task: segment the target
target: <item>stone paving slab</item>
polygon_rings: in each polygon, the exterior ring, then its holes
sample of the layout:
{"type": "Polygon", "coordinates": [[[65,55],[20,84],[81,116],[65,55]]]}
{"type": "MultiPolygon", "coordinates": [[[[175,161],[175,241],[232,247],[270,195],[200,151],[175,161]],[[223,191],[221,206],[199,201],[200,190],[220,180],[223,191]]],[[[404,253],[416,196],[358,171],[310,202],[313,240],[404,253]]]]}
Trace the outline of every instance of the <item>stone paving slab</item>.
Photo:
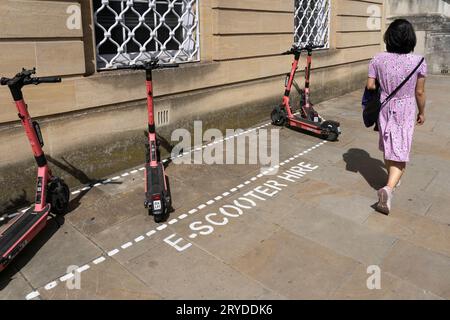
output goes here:
{"type": "Polygon", "coordinates": [[[385,234],[372,231],[368,228],[362,227],[359,224],[328,211],[311,206],[305,203],[299,203],[299,207],[295,209],[278,222],[279,224],[291,232],[313,241],[326,247],[344,256],[350,257],[360,262],[370,265],[379,265],[391,249],[397,238],[385,234]]]}
{"type": "Polygon", "coordinates": [[[414,244],[434,251],[450,257],[450,229],[448,225],[439,223],[425,217],[399,211],[396,211],[396,214],[388,217],[381,215],[371,215],[365,224],[370,228],[384,234],[388,234],[394,237],[402,239],[414,244]]]}
{"type": "Polygon", "coordinates": [[[161,244],[129,262],[124,266],[149,286],[158,292],[165,299],[184,299],[188,296],[191,299],[269,299],[280,297],[278,293],[272,291],[258,282],[245,275],[208,253],[195,246],[190,249],[180,253],[165,245],[161,244]]]}
{"type": "Polygon", "coordinates": [[[24,250],[13,262],[13,265],[20,270],[23,275],[32,286],[36,288],[45,285],[56,278],[62,276],[67,273],[67,268],[72,265],[76,265],[81,266],[90,261],[92,257],[95,257],[101,254],[101,250],[81,233],[68,223],[59,227],[53,219],[49,224],[24,250]]]}
{"type": "Polygon", "coordinates": [[[353,260],[339,255],[330,250],[304,238],[297,236],[286,230],[280,230],[265,241],[264,245],[235,260],[232,265],[250,277],[256,279],[265,285],[291,299],[317,299],[329,297],[333,291],[337,289],[345,277],[351,274],[357,263],[353,260]]]}
{"type": "Polygon", "coordinates": [[[126,270],[126,269],[113,259],[110,259],[98,265],[93,265],[90,269],[80,274],[79,283],[81,289],[73,289],[78,282],[74,280],[69,282],[69,286],[65,283],[59,283],[54,289],[48,290],[44,288],[40,289],[42,299],[65,300],[72,300],[76,299],[87,300],[121,300],[125,299],[140,300],[157,300],[162,298],[150,288],[126,270]]]}
{"type": "Polygon", "coordinates": [[[26,281],[24,277],[13,268],[8,268],[10,269],[3,271],[7,274],[2,274],[2,279],[0,283],[0,300],[20,300],[24,299],[23,292],[31,292],[33,289],[31,285],[26,281]]]}
{"type": "Polygon", "coordinates": [[[430,250],[416,246],[407,242],[400,240],[386,258],[381,266],[382,270],[390,273],[419,287],[429,291],[443,298],[450,299],[450,257],[436,253],[430,250]]]}
{"type": "Polygon", "coordinates": [[[343,284],[332,294],[332,299],[370,300],[442,300],[442,298],[429,291],[422,289],[387,272],[382,272],[381,283],[381,290],[367,290],[367,282],[368,274],[366,265],[358,265],[352,275],[344,280],[343,284]]]}

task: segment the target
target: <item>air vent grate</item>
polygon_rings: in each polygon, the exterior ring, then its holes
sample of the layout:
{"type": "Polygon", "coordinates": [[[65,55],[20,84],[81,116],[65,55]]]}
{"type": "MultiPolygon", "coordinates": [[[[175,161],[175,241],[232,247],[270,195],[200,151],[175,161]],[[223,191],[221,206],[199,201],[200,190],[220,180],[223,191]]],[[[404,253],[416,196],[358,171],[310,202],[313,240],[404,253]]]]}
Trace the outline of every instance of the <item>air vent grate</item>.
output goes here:
{"type": "Polygon", "coordinates": [[[156,119],[156,125],[161,126],[161,125],[165,125],[169,124],[170,120],[169,115],[169,110],[167,109],[163,109],[165,110],[161,110],[157,111],[157,115],[155,121],[156,119]]]}

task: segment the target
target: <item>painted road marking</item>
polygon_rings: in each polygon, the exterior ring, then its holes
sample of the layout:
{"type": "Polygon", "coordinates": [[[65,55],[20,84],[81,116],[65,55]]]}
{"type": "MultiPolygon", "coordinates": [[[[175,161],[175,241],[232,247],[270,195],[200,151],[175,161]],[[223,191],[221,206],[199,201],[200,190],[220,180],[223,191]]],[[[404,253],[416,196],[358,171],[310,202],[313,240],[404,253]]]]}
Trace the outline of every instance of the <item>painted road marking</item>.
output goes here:
{"type": "Polygon", "coordinates": [[[132,242],[128,242],[124,244],[120,247],[123,249],[125,249],[133,245],[133,243],[132,242]]]}
{"type": "Polygon", "coordinates": [[[159,226],[156,228],[158,231],[161,231],[165,229],[166,227],[167,229],[167,225],[165,224],[163,224],[159,226]]]}
{"type": "Polygon", "coordinates": [[[141,235],[141,236],[138,237],[133,240],[137,243],[145,239],[145,237],[141,235]]]}
{"type": "Polygon", "coordinates": [[[26,296],[26,300],[30,300],[35,298],[41,295],[40,294],[38,291],[34,291],[30,293],[26,296]]]}
{"type": "Polygon", "coordinates": [[[199,210],[195,209],[193,209],[188,212],[189,214],[193,214],[197,212],[199,210]]]}
{"type": "Polygon", "coordinates": [[[170,220],[169,223],[168,221],[169,225],[171,225],[177,222],[179,220],[175,219],[170,220]]]}
{"type": "Polygon", "coordinates": [[[74,274],[73,273],[69,273],[65,275],[61,277],[60,276],[60,281],[63,282],[64,282],[74,277],[74,274]]]}
{"type": "Polygon", "coordinates": [[[46,285],[45,285],[44,289],[47,290],[47,291],[52,289],[56,287],[58,283],[57,281],[53,281],[51,282],[46,285]]]}
{"type": "Polygon", "coordinates": [[[108,256],[112,257],[113,256],[119,252],[119,249],[115,249],[113,250],[112,250],[107,253],[108,255],[108,256]]]}
{"type": "Polygon", "coordinates": [[[88,264],[85,265],[77,269],[76,268],[76,272],[81,273],[91,268],[90,267],[88,264]]]}
{"type": "Polygon", "coordinates": [[[101,263],[105,261],[106,259],[106,258],[102,256],[98,258],[93,261],[94,264],[96,265],[101,263]]]}
{"type": "MultiPolygon", "coordinates": [[[[175,241],[171,241],[177,234],[173,234],[170,236],[163,240],[165,242],[173,247],[180,252],[192,246],[189,242],[183,246],[179,246],[178,243],[184,239],[180,238],[175,241]]],[[[28,299],[32,299],[40,295],[39,291],[35,291],[30,293],[25,297],[28,299]]],[[[99,264],[105,261],[107,259],[103,256],[101,256],[91,262],[94,264],[99,264]]],[[[111,257],[121,251],[119,249],[115,249],[108,252],[107,255],[111,257]]],[[[73,273],[64,276],[60,278],[60,281],[65,281],[73,277],[73,273]]],[[[164,224],[156,228],[159,231],[164,230],[167,226],[167,224],[164,224]]],[[[260,174],[253,178],[249,181],[255,181],[259,178],[263,177],[263,174],[260,174]]],[[[152,230],[148,232],[145,234],[149,237],[158,231],[152,230]]],[[[189,238],[194,239],[199,235],[196,233],[194,233],[189,236],[189,238]]],[[[253,201],[242,197],[237,200],[243,201],[243,199],[247,200],[250,203],[256,203],[253,201]]],[[[199,210],[204,209],[207,205],[203,204],[197,207],[199,210]]],[[[84,271],[90,269],[90,265],[86,265],[82,267],[84,271]]],[[[189,215],[184,214],[179,216],[180,220],[184,219],[189,215]]],[[[230,195],[230,192],[225,192],[222,194],[222,198],[230,195]]],[[[297,173],[298,177],[303,177],[305,173],[297,173]]],[[[232,193],[238,190],[237,188],[230,189],[231,193],[232,193]]],[[[194,213],[198,211],[197,209],[192,209],[190,212],[194,213]]],[[[134,240],[142,241],[141,236],[134,240]]],[[[314,171],[317,167],[310,170],[308,171],[314,171]]],[[[246,207],[245,205],[241,204],[242,208],[246,207]]],[[[282,177],[288,180],[289,177],[282,177]]],[[[141,171],[146,168],[140,168],[141,171]]],[[[257,186],[252,192],[258,188],[257,186]]],[[[129,248],[128,244],[125,248],[129,248]]],[[[292,168],[286,171],[293,170],[292,168]]],[[[290,172],[291,174],[296,172],[290,172]]],[[[303,154],[308,152],[298,154],[303,154]]],[[[238,209],[242,211],[242,209],[238,209]]]]}
{"type": "Polygon", "coordinates": [[[146,233],[147,237],[149,237],[156,233],[156,231],[154,230],[152,230],[146,233]]]}

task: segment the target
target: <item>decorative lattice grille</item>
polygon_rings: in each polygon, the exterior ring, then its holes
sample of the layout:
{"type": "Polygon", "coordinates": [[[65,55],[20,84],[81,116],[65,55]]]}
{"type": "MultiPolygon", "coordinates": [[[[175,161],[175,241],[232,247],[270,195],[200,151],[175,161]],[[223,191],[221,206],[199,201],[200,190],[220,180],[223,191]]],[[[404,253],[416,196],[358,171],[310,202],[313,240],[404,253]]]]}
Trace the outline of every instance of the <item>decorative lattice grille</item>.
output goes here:
{"type": "Polygon", "coordinates": [[[329,48],[330,11],[331,3],[330,5],[330,0],[295,0],[295,45],[305,45],[311,43],[318,45],[324,45],[325,48],[329,48]]]}
{"type": "Polygon", "coordinates": [[[178,63],[198,61],[200,57],[198,0],[94,0],[94,19],[95,27],[98,69],[109,69],[119,66],[130,65],[153,58],[158,58],[164,62],[178,63]]]}

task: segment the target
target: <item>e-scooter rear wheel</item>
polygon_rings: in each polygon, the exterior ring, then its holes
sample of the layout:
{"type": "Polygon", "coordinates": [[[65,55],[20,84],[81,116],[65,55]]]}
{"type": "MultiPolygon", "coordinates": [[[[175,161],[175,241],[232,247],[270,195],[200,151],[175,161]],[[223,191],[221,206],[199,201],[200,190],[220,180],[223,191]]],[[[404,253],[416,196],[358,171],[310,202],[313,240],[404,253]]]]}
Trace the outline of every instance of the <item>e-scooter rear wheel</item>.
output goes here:
{"type": "Polygon", "coordinates": [[[51,212],[55,214],[60,215],[66,213],[69,205],[70,191],[66,183],[62,179],[58,178],[54,178],[48,185],[47,194],[47,202],[51,204],[51,212]]]}
{"type": "Polygon", "coordinates": [[[159,214],[154,214],[154,213],[150,208],[149,210],[149,214],[152,215],[153,215],[155,223],[159,223],[163,222],[167,218],[169,209],[167,202],[164,198],[162,202],[161,200],[161,208],[159,211],[163,212],[159,214]]]}
{"type": "Polygon", "coordinates": [[[271,116],[272,124],[278,126],[284,126],[286,123],[287,116],[286,112],[283,107],[278,106],[274,108],[271,114],[271,116]]]}
{"type": "Polygon", "coordinates": [[[337,141],[338,138],[340,134],[340,131],[339,124],[335,122],[331,121],[326,121],[321,124],[322,129],[326,132],[323,134],[323,138],[329,141],[333,142],[337,141]]]}

